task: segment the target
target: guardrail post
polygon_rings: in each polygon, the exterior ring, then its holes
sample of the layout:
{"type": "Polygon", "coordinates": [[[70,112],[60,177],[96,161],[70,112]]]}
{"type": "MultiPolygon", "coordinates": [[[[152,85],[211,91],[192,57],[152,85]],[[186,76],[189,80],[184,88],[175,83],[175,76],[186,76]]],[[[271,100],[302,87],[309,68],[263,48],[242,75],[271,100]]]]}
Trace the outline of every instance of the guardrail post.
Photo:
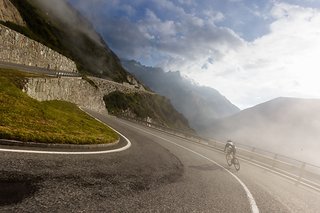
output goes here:
{"type": "Polygon", "coordinates": [[[301,167],[300,168],[299,177],[297,179],[297,183],[300,183],[304,173],[306,164],[307,163],[303,162],[301,167]]]}

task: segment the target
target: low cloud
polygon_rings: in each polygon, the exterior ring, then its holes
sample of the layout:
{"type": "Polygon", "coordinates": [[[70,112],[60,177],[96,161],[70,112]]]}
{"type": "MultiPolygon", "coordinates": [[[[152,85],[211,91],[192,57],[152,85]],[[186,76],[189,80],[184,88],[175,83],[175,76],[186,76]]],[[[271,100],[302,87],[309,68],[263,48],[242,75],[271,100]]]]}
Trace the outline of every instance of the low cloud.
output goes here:
{"type": "Polygon", "coordinates": [[[58,17],[59,21],[63,22],[67,26],[71,28],[75,28],[88,36],[99,44],[103,45],[100,38],[98,34],[97,34],[91,29],[93,28],[90,23],[90,22],[86,20],[82,20],[75,10],[71,8],[65,0],[55,0],[54,5],[51,0],[34,0],[29,2],[36,5],[39,8],[49,15],[50,13],[54,15],[50,17],[58,17]]]}
{"type": "MultiPolygon", "coordinates": [[[[320,11],[316,9],[306,8],[288,4],[280,3],[274,5],[271,11],[271,15],[275,20],[270,26],[270,33],[267,34],[251,42],[247,42],[235,51],[230,51],[221,58],[213,63],[208,65],[208,71],[204,73],[200,73],[192,72],[191,76],[204,84],[213,86],[218,89],[240,107],[244,108],[250,106],[281,96],[319,98],[320,90],[318,79],[319,75],[318,69],[320,62],[317,57],[320,53],[320,28],[320,11]]],[[[197,68],[193,66],[193,71],[197,68]]]]}
{"type": "Polygon", "coordinates": [[[218,27],[216,24],[224,19],[224,15],[220,12],[209,8],[200,13],[199,11],[187,11],[190,5],[199,4],[194,1],[184,1],[152,0],[150,4],[148,0],[142,0],[133,2],[127,1],[104,1],[100,1],[96,4],[99,8],[92,10],[87,10],[89,4],[94,5],[90,2],[78,0],[72,0],[73,4],[87,15],[94,23],[115,52],[122,57],[139,59],[148,56],[153,61],[158,60],[158,63],[153,65],[161,66],[167,69],[179,70],[187,61],[191,63],[205,57],[206,59],[209,54],[221,54],[227,49],[232,49],[242,45],[243,41],[239,36],[230,29],[222,27],[218,27]],[[127,16],[120,15],[116,11],[123,11],[129,10],[126,8],[131,8],[127,16]],[[132,9],[145,4],[147,5],[140,11],[132,9]],[[113,17],[105,14],[110,12],[115,15],[113,17]],[[136,17],[129,17],[134,13],[130,11],[134,11],[136,17]],[[113,13],[107,8],[113,8],[113,13]],[[103,13],[101,8],[107,10],[103,13]]]}
{"type": "MultiPolygon", "coordinates": [[[[201,8],[199,2],[188,0],[144,0],[132,1],[126,0],[120,1],[114,0],[110,1],[96,0],[92,2],[81,0],[69,0],[91,20],[113,50],[121,57],[138,60],[147,65],[159,66],[167,70],[179,70],[185,75],[204,85],[213,87],[217,89],[239,107],[244,108],[281,96],[287,96],[319,98],[320,87],[317,81],[317,68],[320,67],[320,62],[317,58],[320,52],[320,27],[320,10],[273,1],[265,4],[254,5],[245,5],[241,0],[231,4],[243,9],[241,13],[234,8],[231,12],[215,9],[217,2],[213,1],[206,1],[201,8]],[[243,28],[252,30],[252,35],[260,35],[251,40],[245,40],[242,32],[232,31],[232,25],[236,29],[243,28]],[[264,23],[266,27],[259,25],[255,26],[253,21],[249,21],[245,28],[242,22],[258,19],[264,23]],[[230,17],[237,15],[237,20],[230,24],[230,17]],[[251,16],[241,17],[246,11],[250,11],[251,16]],[[264,33],[263,35],[255,32],[255,28],[264,33]]],[[[231,3],[227,0],[222,7],[231,3]]]]}

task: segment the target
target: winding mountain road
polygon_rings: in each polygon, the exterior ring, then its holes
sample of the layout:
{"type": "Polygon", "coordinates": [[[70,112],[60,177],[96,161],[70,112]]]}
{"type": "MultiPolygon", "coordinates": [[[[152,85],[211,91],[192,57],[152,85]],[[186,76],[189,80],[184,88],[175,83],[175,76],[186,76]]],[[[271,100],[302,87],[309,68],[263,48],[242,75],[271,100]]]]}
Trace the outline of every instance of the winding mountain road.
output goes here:
{"type": "Polygon", "coordinates": [[[29,66],[21,64],[14,63],[8,62],[0,61],[0,68],[12,69],[16,69],[20,71],[32,73],[37,74],[41,74],[55,76],[62,76],[77,77],[81,77],[81,74],[77,72],[65,71],[59,70],[55,70],[38,67],[33,66],[29,66]]]}
{"type": "MultiPolygon", "coordinates": [[[[90,112],[94,116],[117,130],[131,141],[131,147],[121,152],[84,155],[20,153],[0,151],[0,212],[45,212],[49,211],[60,212],[319,212],[320,206],[320,193],[294,183],[294,182],[242,161],[240,171],[236,172],[233,167],[229,168],[226,164],[224,154],[219,152],[174,136],[126,121],[90,112]]],[[[9,148],[6,146],[1,146],[0,148],[9,148]]]]}

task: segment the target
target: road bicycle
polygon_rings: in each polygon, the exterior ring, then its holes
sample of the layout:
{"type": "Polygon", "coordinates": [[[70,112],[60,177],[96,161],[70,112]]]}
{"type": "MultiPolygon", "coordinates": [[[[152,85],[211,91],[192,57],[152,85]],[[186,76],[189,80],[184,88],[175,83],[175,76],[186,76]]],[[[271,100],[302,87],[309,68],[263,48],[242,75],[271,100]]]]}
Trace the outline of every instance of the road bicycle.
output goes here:
{"type": "Polygon", "coordinates": [[[232,166],[232,164],[233,164],[236,170],[239,171],[240,169],[240,164],[238,158],[234,155],[230,153],[227,153],[226,156],[226,158],[228,166],[232,166]]]}

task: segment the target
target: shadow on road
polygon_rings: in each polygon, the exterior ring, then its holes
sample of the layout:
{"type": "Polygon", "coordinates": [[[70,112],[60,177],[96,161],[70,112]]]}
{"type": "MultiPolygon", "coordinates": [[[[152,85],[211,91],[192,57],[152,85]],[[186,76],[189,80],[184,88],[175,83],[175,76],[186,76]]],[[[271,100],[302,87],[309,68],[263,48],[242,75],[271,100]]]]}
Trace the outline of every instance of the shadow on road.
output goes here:
{"type": "Polygon", "coordinates": [[[203,171],[207,171],[222,170],[220,171],[224,170],[219,166],[214,164],[204,164],[206,165],[193,166],[189,166],[189,168],[195,169],[203,171]]]}
{"type": "Polygon", "coordinates": [[[26,198],[32,196],[37,190],[36,184],[37,180],[35,178],[31,177],[26,177],[26,175],[18,174],[7,174],[0,177],[0,206],[2,206],[14,204],[18,203],[22,201],[26,198]]]}

